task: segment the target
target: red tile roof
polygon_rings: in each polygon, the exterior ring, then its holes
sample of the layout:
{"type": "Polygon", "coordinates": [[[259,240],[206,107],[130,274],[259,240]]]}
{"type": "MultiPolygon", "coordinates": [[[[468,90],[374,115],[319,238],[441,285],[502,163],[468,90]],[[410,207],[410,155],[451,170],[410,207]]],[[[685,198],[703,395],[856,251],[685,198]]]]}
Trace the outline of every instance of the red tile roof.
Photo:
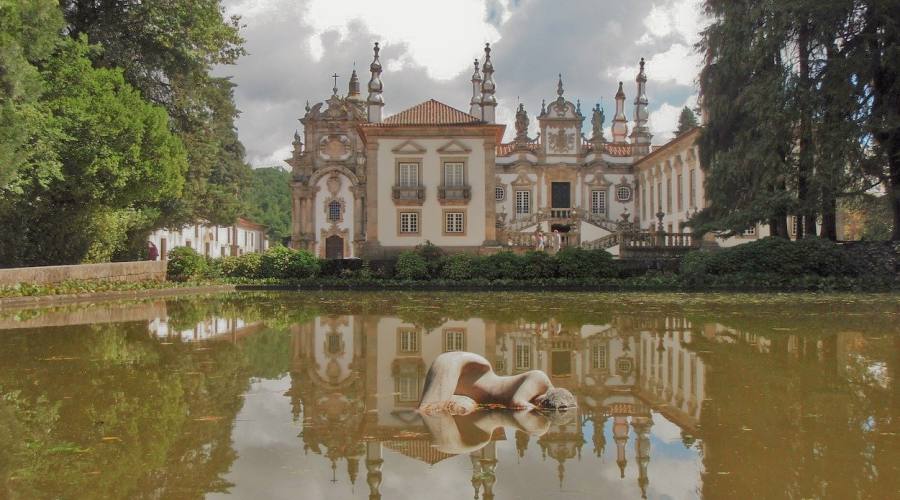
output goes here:
{"type": "Polygon", "coordinates": [[[411,126],[428,125],[448,126],[481,125],[487,123],[476,117],[447,105],[433,99],[431,99],[386,118],[381,124],[368,124],[364,126],[411,126]]]}

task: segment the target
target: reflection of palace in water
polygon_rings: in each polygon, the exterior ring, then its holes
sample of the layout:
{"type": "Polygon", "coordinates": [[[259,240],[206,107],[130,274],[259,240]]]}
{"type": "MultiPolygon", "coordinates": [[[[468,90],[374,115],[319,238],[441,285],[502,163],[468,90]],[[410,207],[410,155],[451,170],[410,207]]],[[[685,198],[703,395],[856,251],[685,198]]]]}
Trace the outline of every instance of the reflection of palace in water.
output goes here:
{"type": "MultiPolygon", "coordinates": [[[[620,475],[623,479],[630,460],[638,467],[638,484],[646,493],[653,409],[691,435],[696,429],[704,396],[704,362],[684,346],[691,342],[691,325],[678,317],[656,320],[616,319],[611,324],[571,326],[552,320],[542,323],[500,323],[476,318],[443,322],[440,326],[424,328],[395,317],[361,316],[323,316],[292,328],[291,396],[294,417],[303,419],[302,441],[305,449],[329,458],[335,479],[342,459],[351,482],[356,482],[362,461],[372,498],[379,498],[385,448],[432,465],[451,456],[434,448],[427,429],[415,410],[429,365],[441,352],[464,350],[484,355],[502,376],[539,368],[549,374],[554,384],[571,390],[579,399],[576,418],[562,419],[535,440],[543,456],[556,460],[560,485],[564,481],[566,461],[581,459],[585,424],[592,423],[597,431],[592,435],[594,453],[601,455],[607,444],[603,430],[610,419],[620,475]],[[625,456],[629,439],[635,439],[634,457],[625,456]]],[[[475,492],[491,499],[497,465],[496,441],[506,439],[503,430],[495,432],[486,446],[471,454],[475,492]]],[[[515,443],[521,457],[532,440],[525,432],[515,431],[515,443]]]]}

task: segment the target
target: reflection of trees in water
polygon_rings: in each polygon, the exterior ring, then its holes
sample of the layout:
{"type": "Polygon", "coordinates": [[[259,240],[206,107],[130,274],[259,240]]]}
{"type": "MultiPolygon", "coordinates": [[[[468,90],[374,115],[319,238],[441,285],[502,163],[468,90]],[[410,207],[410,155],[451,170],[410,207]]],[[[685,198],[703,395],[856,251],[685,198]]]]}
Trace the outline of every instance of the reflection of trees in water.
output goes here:
{"type": "Polygon", "coordinates": [[[704,455],[703,494],[710,498],[725,497],[737,492],[749,498],[891,498],[900,490],[900,449],[897,445],[897,424],[896,383],[881,386],[869,377],[872,365],[893,364],[891,373],[896,373],[896,346],[891,346],[890,335],[867,336],[857,333],[775,333],[762,336],[733,332],[737,342],[723,343],[719,336],[704,341],[700,348],[716,374],[706,382],[709,396],[704,413],[702,434],[704,455]]]}
{"type": "Polygon", "coordinates": [[[237,458],[231,447],[231,424],[243,401],[240,395],[246,390],[248,381],[240,353],[230,344],[211,344],[203,348],[177,343],[163,346],[147,337],[144,323],[134,323],[6,333],[0,351],[0,410],[7,433],[0,431],[0,446],[4,451],[0,469],[0,479],[10,497],[29,498],[63,497],[68,498],[91,497],[118,498],[163,497],[198,498],[211,491],[221,491],[229,485],[220,478],[237,458]]]}

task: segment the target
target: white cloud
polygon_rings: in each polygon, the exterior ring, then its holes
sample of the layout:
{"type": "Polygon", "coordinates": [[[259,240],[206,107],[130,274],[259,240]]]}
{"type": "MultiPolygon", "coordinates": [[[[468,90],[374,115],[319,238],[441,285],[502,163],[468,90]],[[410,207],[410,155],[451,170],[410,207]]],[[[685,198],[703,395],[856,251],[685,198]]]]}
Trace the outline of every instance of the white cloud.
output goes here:
{"type": "Polygon", "coordinates": [[[483,56],[483,42],[492,41],[498,102],[497,121],[508,126],[507,138],[512,137],[515,108],[520,99],[531,117],[531,136],[535,133],[541,98],[555,99],[557,73],[563,73],[567,99],[581,99],[586,115],[593,104],[602,101],[609,126],[617,80],[626,82],[626,114],[631,120],[637,62],[642,55],[648,59],[650,113],[667,123],[666,113],[681,108],[686,97],[695,93],[696,56],[691,55],[687,32],[691,23],[680,20],[696,0],[667,1],[653,0],[569,0],[561,3],[555,0],[400,0],[385,2],[350,0],[225,0],[227,13],[241,15],[248,56],[242,57],[236,66],[218,67],[217,74],[234,77],[236,102],[241,114],[236,124],[250,163],[259,166],[279,164],[288,156],[291,140],[306,100],[315,105],[331,94],[333,72],[340,74],[339,91],[346,89],[347,77],[354,62],[365,87],[373,42],[381,41],[387,116],[432,97],[462,110],[468,110],[471,89],[469,81],[472,58],[483,56]],[[595,20],[598,9],[606,15],[602,23],[595,20]],[[646,26],[648,16],[659,25],[646,26]]]}
{"type": "MultiPolygon", "coordinates": [[[[646,59],[646,71],[648,78],[648,84],[651,88],[654,82],[673,82],[679,85],[694,86],[700,66],[701,56],[685,45],[676,43],[671,45],[666,51],[657,53],[646,59]]],[[[634,81],[638,70],[636,64],[627,66],[621,66],[610,70],[608,74],[615,77],[624,82],[634,81]]]]}
{"type": "Polygon", "coordinates": [[[692,45],[699,40],[699,33],[705,25],[705,16],[703,12],[702,2],[698,0],[669,0],[661,4],[655,4],[651,9],[644,22],[648,35],[658,38],[675,35],[685,42],[692,45]]]}
{"type": "MultiPolygon", "coordinates": [[[[433,2],[418,0],[392,0],[388,2],[375,2],[368,0],[312,0],[308,5],[305,17],[314,30],[310,36],[312,55],[318,60],[326,50],[322,45],[322,34],[330,30],[336,30],[344,37],[357,21],[386,45],[397,44],[406,44],[411,60],[417,65],[425,67],[430,77],[443,80],[451,78],[468,68],[472,58],[479,53],[472,50],[485,42],[496,42],[500,37],[496,27],[486,21],[486,5],[483,0],[461,0],[433,2]]],[[[385,59],[389,66],[392,62],[386,52],[385,59]]],[[[508,16],[505,9],[500,19],[508,16]]],[[[398,68],[395,62],[391,68],[398,68]]]]}
{"type": "Polygon", "coordinates": [[[689,97],[682,103],[678,105],[674,105],[669,103],[664,103],[657,109],[651,112],[649,118],[649,125],[654,138],[654,143],[663,143],[673,138],[681,111],[686,106],[693,109],[697,103],[698,95],[696,94],[689,97]]]}

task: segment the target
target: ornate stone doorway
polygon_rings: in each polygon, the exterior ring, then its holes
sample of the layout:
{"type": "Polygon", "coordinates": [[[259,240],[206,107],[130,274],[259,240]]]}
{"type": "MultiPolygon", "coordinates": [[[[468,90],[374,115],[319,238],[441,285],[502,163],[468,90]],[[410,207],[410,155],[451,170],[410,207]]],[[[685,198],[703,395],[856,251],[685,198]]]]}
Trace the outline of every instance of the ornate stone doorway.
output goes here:
{"type": "Polygon", "coordinates": [[[344,259],[344,242],[343,238],[337,235],[333,235],[326,238],[325,243],[325,253],[326,259],[344,259]]]}

